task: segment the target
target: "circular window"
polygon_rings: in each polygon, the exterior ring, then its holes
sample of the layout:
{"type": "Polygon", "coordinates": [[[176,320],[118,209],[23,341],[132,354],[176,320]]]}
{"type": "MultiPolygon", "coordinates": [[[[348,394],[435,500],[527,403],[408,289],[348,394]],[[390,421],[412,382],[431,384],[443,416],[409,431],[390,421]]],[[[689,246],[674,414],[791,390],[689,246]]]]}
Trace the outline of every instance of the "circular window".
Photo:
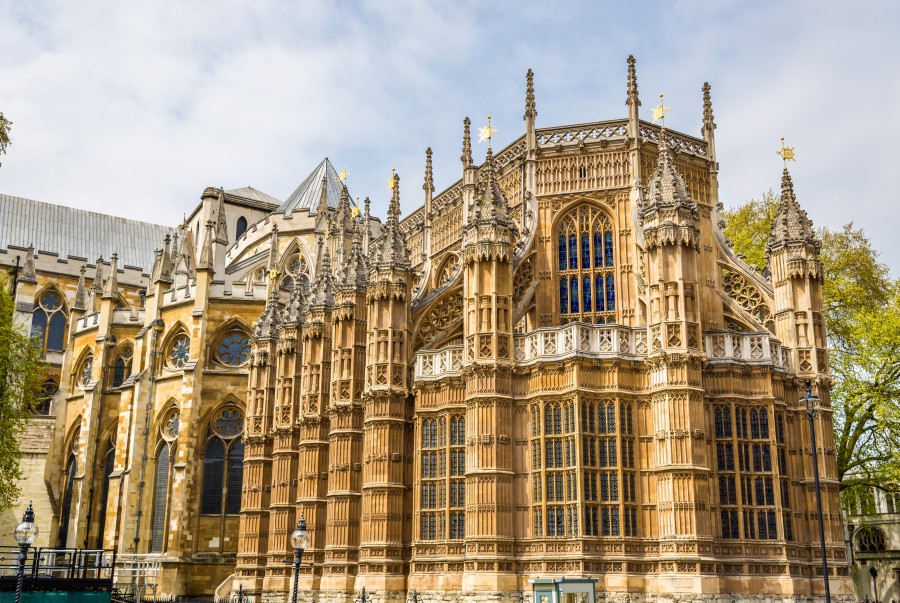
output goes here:
{"type": "Polygon", "coordinates": [[[234,407],[226,407],[219,411],[212,421],[210,427],[212,432],[216,435],[224,439],[230,439],[239,435],[243,430],[244,418],[240,410],[234,407]]]}
{"type": "Polygon", "coordinates": [[[39,301],[40,306],[45,310],[49,312],[52,312],[60,308],[62,305],[60,297],[56,292],[48,291],[42,295],[39,301]]]}
{"type": "Polygon", "coordinates": [[[251,350],[249,338],[243,331],[237,330],[227,331],[221,338],[216,346],[215,352],[217,361],[221,364],[229,366],[240,366],[244,365],[248,362],[251,350]]]}
{"type": "Polygon", "coordinates": [[[190,339],[185,335],[180,335],[174,339],[174,340],[170,346],[169,354],[168,354],[170,366],[177,369],[182,369],[185,365],[189,358],[190,348],[190,339]]]}
{"type": "Polygon", "coordinates": [[[84,360],[79,373],[79,385],[86,386],[91,382],[93,357],[89,356],[84,360]]]}
{"type": "Polygon", "coordinates": [[[161,426],[161,435],[166,440],[173,440],[178,436],[180,424],[180,411],[177,409],[172,409],[167,414],[161,426]]]}
{"type": "Polygon", "coordinates": [[[302,254],[297,253],[292,256],[287,264],[287,268],[289,273],[295,276],[301,274],[306,274],[308,270],[307,262],[302,254]]]}

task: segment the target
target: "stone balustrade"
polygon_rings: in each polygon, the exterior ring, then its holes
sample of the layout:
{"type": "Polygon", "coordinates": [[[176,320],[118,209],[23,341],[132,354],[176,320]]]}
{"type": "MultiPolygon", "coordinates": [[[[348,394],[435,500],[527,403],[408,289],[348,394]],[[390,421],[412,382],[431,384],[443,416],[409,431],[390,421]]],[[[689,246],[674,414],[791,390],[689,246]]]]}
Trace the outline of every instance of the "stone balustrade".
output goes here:
{"type": "Polygon", "coordinates": [[[768,333],[761,332],[709,331],[704,333],[705,352],[709,363],[730,362],[736,362],[749,364],[772,365],[776,368],[787,371],[791,370],[791,349],[782,346],[781,342],[768,333]]]}

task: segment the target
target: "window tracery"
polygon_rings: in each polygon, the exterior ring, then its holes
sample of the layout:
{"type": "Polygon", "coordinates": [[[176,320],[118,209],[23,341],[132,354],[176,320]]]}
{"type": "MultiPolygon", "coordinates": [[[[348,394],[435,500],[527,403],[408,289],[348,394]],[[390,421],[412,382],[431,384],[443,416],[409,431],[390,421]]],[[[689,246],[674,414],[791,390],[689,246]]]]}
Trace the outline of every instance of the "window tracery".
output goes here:
{"type": "Polygon", "coordinates": [[[131,346],[125,346],[119,353],[113,363],[112,387],[120,387],[128,378],[132,371],[133,349],[131,346]]]}
{"type": "Polygon", "coordinates": [[[159,443],[157,449],[154,479],[153,499],[151,529],[151,552],[163,552],[166,529],[166,520],[172,472],[171,457],[175,448],[180,426],[180,410],[172,407],[165,415],[159,427],[159,443]]]}
{"type": "Polygon", "coordinates": [[[584,204],[573,209],[562,218],[557,233],[558,295],[561,323],[581,321],[600,324],[616,322],[615,252],[612,225],[608,216],[602,211],[590,205],[584,204]]]}
{"type": "Polygon", "coordinates": [[[235,328],[228,330],[218,338],[214,347],[214,358],[219,364],[232,367],[239,367],[247,364],[251,353],[250,339],[247,333],[240,329],[235,328]]]}
{"type": "Polygon", "coordinates": [[[420,485],[420,515],[419,540],[460,540],[465,538],[465,415],[452,415],[448,417],[426,418],[421,422],[420,485]]]}
{"type": "Polygon", "coordinates": [[[183,369],[189,359],[190,351],[190,339],[187,335],[182,333],[176,336],[169,345],[167,356],[169,368],[177,370],[183,369]]]}
{"type": "Polygon", "coordinates": [[[51,408],[51,399],[59,389],[59,385],[54,380],[50,379],[43,383],[41,389],[41,396],[34,406],[32,412],[36,415],[45,416],[50,414],[51,408]]]}
{"type": "Polygon", "coordinates": [[[885,533],[880,529],[876,527],[865,527],[858,530],[857,535],[857,548],[860,553],[883,553],[886,549],[886,544],[885,533]]]}
{"type": "Polygon", "coordinates": [[[244,431],[244,415],[237,406],[228,405],[217,411],[208,426],[204,453],[201,501],[201,514],[220,515],[235,514],[240,511],[240,504],[243,464],[244,446],[239,437],[244,431]]]}
{"type": "Polygon", "coordinates": [[[31,337],[38,342],[43,352],[50,351],[63,351],[65,344],[65,336],[67,317],[67,313],[62,296],[56,289],[47,289],[39,296],[33,307],[31,331],[31,337]]]}
{"type": "Polygon", "coordinates": [[[75,377],[76,385],[83,388],[89,385],[92,377],[93,361],[93,355],[89,352],[82,360],[75,372],[75,377]]]}

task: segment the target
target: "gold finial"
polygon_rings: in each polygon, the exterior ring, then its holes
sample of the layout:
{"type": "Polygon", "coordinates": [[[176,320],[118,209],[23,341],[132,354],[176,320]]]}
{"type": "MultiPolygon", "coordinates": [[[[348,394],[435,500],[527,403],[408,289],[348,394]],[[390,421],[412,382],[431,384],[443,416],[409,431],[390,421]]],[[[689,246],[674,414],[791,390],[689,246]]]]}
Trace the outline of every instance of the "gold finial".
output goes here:
{"type": "Polygon", "coordinates": [[[330,226],[326,226],[325,234],[325,238],[328,239],[332,236],[331,235],[330,226]]]}
{"type": "Polygon", "coordinates": [[[268,271],[268,277],[271,281],[275,281],[279,274],[279,271],[275,268],[273,268],[268,271]]]}
{"type": "Polygon", "coordinates": [[[488,142],[488,146],[490,149],[493,134],[497,132],[497,130],[491,126],[491,115],[488,115],[488,122],[486,127],[479,128],[479,143],[486,141],[488,142]]]}
{"type": "Polygon", "coordinates": [[[660,102],[659,106],[653,108],[653,122],[661,121],[661,127],[665,129],[664,120],[665,115],[669,110],[671,108],[664,105],[664,97],[663,93],[660,93],[659,98],[660,98],[660,102]]]}
{"type": "Polygon", "coordinates": [[[795,161],[795,147],[787,147],[783,144],[785,139],[782,135],[781,140],[781,149],[776,153],[781,156],[786,168],[787,161],[795,161]]]}
{"type": "Polygon", "coordinates": [[[339,178],[342,182],[346,181],[350,173],[346,167],[346,165],[343,170],[338,174],[339,178]]]}
{"type": "Polygon", "coordinates": [[[392,175],[390,179],[389,180],[389,190],[392,191],[394,190],[395,182],[395,178],[396,172],[394,167],[392,167],[392,175]]]}

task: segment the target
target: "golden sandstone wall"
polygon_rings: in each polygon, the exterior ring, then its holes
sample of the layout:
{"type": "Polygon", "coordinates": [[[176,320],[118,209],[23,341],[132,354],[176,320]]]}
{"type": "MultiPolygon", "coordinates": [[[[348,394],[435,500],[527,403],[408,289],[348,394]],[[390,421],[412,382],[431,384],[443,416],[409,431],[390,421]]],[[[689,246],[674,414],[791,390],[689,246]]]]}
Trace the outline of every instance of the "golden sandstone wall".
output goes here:
{"type": "MultiPolygon", "coordinates": [[[[289,535],[302,513],[312,538],[299,577],[301,600],[347,600],[363,587],[377,600],[400,601],[410,590],[435,600],[507,600],[537,578],[591,576],[606,600],[687,600],[766,596],[775,601],[822,594],[808,424],[801,397],[808,379],[821,399],[816,420],[833,596],[848,595],[834,458],[816,240],[785,171],[780,216],[790,229],[773,231],[769,244],[772,277],[765,280],[734,256],[720,231],[712,104],[705,89],[702,139],[687,136],[638,120],[637,82],[630,64],[627,119],[538,130],[530,76],[523,136],[476,166],[465,122],[462,179],[435,197],[428,149],[424,205],[399,222],[399,188],[395,185],[385,226],[351,205],[348,193],[295,213],[259,209],[246,235],[229,237],[230,223],[249,202],[209,188],[176,241],[166,241],[146,279],[103,283],[72,308],[51,460],[46,473],[68,542],[116,549],[123,555],[152,554],[161,562],[158,593],[210,593],[223,582],[265,601],[287,600],[292,574],[289,535]],[[117,361],[131,349],[129,377],[115,385],[117,361]],[[121,309],[120,295],[137,311],[121,309]]],[[[77,279],[66,299],[79,298],[77,279]]]]}

